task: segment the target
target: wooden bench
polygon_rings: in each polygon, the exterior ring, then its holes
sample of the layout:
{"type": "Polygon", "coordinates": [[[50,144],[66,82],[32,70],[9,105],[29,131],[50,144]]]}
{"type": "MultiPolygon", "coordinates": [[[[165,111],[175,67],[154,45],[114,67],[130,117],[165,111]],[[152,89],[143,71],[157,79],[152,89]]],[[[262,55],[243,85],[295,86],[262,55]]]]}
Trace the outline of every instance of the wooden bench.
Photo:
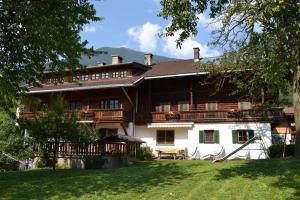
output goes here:
{"type": "Polygon", "coordinates": [[[156,150],[158,154],[158,159],[161,159],[162,156],[167,156],[171,157],[175,160],[176,159],[180,152],[181,151],[182,151],[181,149],[173,148],[158,148],[160,149],[156,149],[156,150]]]}

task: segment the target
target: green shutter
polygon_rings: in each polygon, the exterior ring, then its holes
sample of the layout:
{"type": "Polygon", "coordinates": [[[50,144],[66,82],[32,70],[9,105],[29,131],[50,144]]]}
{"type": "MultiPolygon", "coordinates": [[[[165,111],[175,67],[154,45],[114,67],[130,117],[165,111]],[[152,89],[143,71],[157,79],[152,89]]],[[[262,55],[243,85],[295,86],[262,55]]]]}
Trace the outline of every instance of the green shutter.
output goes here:
{"type": "Polygon", "coordinates": [[[249,138],[250,139],[254,137],[254,130],[248,130],[248,134],[249,138]]]}
{"type": "Polygon", "coordinates": [[[215,130],[214,133],[214,142],[217,144],[221,143],[219,141],[219,130],[215,130]]]}
{"type": "Polygon", "coordinates": [[[236,144],[238,139],[237,136],[238,138],[237,131],[238,130],[232,130],[232,140],[233,144],[236,144]]]}
{"type": "Polygon", "coordinates": [[[204,131],[199,131],[199,143],[204,143],[204,131]]]}

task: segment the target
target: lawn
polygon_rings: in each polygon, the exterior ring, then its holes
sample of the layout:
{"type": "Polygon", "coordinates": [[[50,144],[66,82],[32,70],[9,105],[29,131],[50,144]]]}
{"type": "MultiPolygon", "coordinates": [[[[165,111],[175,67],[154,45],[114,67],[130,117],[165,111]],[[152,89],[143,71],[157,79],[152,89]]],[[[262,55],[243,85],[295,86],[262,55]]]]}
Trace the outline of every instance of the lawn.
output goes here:
{"type": "Polygon", "coordinates": [[[128,167],[118,169],[104,170],[57,170],[55,173],[50,170],[34,170],[22,172],[0,172],[0,199],[37,199],[42,200],[47,199],[108,199],[113,200],[118,199],[122,200],[151,199],[159,200],[164,199],[233,199],[300,199],[300,160],[289,159],[287,160],[269,160],[247,161],[228,161],[224,163],[213,164],[208,161],[178,161],[166,160],[160,161],[140,162],[128,167]]]}

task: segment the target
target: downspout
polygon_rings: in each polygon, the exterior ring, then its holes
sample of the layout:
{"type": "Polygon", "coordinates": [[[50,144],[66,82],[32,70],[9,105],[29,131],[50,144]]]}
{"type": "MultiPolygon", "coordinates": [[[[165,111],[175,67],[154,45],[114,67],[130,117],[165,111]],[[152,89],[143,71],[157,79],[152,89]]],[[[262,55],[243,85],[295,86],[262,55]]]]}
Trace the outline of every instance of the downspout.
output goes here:
{"type": "Polygon", "coordinates": [[[122,87],[121,86],[122,90],[130,103],[133,111],[133,115],[132,117],[133,119],[132,118],[133,128],[132,126],[133,132],[133,137],[135,137],[135,107],[130,97],[124,87],[122,87]]]}

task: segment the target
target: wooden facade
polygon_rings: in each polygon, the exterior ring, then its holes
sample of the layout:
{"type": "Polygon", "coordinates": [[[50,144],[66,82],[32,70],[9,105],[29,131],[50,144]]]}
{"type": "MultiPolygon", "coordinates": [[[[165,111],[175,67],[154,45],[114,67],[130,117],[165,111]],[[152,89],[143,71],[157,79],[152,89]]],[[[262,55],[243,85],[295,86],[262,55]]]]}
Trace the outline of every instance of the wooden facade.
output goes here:
{"type": "MultiPolygon", "coordinates": [[[[142,77],[144,74],[152,70],[151,67],[136,63],[123,64],[122,63],[107,66],[95,67],[79,73],[79,82],[75,84],[70,82],[71,74],[66,71],[63,84],[58,84],[48,83],[51,78],[51,74],[46,74],[42,84],[43,89],[37,93],[33,90],[32,95],[41,99],[44,104],[51,106],[54,96],[58,94],[62,94],[69,105],[66,109],[66,115],[71,112],[76,112],[78,118],[82,121],[92,121],[93,123],[112,122],[131,122],[141,124],[145,124],[155,122],[165,122],[169,121],[178,122],[182,121],[203,123],[212,122],[257,121],[274,121],[283,119],[283,115],[281,109],[263,110],[255,110],[254,107],[261,102],[252,102],[252,99],[244,95],[240,95],[232,96],[231,94],[234,90],[233,86],[227,83],[218,91],[213,83],[206,83],[206,75],[197,75],[157,78],[142,77]],[[126,71],[126,76],[122,77],[119,74],[117,78],[115,72],[119,73],[126,71]],[[102,73],[108,73],[109,75],[105,80],[101,79],[102,73]],[[94,74],[99,74],[98,80],[93,80],[94,74]],[[87,76],[87,80],[81,80],[81,76],[87,76]],[[84,85],[86,89],[80,89],[84,85]]],[[[28,104],[21,116],[31,118],[33,110],[28,104]]]]}

